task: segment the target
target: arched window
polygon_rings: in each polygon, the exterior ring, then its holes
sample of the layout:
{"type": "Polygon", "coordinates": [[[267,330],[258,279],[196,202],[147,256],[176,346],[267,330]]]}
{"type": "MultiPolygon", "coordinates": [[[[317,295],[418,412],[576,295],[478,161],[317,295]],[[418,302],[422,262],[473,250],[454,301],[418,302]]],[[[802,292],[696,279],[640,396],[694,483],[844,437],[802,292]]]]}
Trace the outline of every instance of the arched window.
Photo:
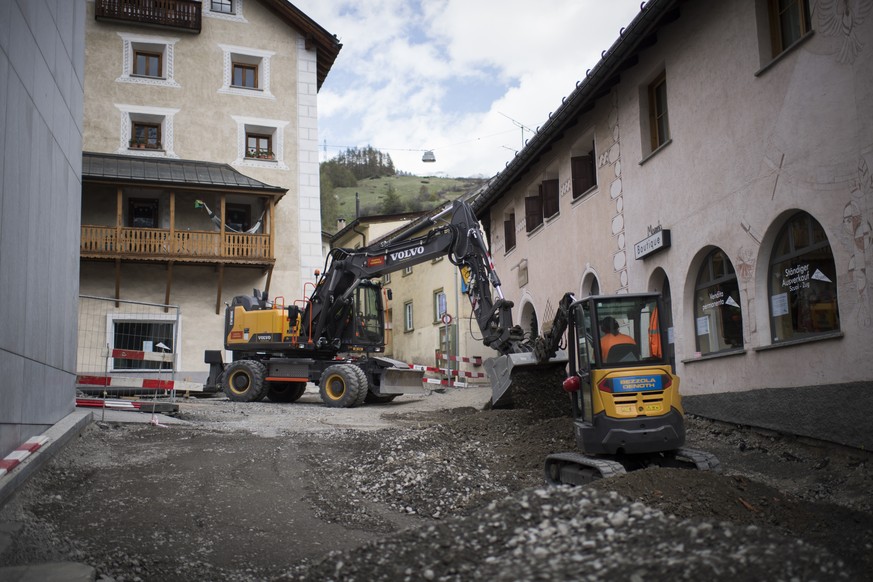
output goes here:
{"type": "Polygon", "coordinates": [[[773,344],[840,330],[837,300],[837,284],[834,258],[826,235],[820,224],[806,212],[798,212],[788,221],[777,236],[771,258],[769,274],[770,317],[773,344]]]}
{"type": "Polygon", "coordinates": [[[697,349],[701,354],[714,353],[743,347],[743,326],[738,283],[734,269],[730,261],[723,251],[717,249],[708,254],[699,272],[695,288],[695,333],[697,349]]]}

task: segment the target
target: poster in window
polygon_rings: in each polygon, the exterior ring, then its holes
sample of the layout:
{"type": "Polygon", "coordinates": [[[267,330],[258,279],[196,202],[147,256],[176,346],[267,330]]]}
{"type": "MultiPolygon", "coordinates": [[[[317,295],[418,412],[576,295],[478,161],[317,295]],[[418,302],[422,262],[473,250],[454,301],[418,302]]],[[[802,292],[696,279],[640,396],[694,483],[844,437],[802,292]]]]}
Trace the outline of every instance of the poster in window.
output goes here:
{"type": "Polygon", "coordinates": [[[771,310],[774,317],[778,317],[786,315],[789,313],[789,306],[787,293],[781,293],[771,297],[771,310]]]}
{"type": "Polygon", "coordinates": [[[699,336],[709,335],[710,331],[709,318],[708,316],[697,317],[696,323],[697,333],[698,337],[699,336]]]}

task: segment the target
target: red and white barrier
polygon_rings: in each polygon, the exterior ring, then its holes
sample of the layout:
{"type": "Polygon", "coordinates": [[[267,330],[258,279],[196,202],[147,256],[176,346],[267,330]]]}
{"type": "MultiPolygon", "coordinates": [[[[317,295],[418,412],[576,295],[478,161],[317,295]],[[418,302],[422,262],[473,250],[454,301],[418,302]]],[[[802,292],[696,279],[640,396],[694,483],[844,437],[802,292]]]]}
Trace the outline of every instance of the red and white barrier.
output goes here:
{"type": "Polygon", "coordinates": [[[167,362],[172,363],[174,359],[174,353],[150,352],[130,350],[113,349],[110,356],[115,359],[126,359],[144,361],[148,361],[167,362]]]}
{"type": "Polygon", "coordinates": [[[81,375],[77,377],[76,388],[95,388],[99,387],[153,390],[183,391],[200,392],[204,391],[204,385],[200,383],[171,380],[161,380],[154,378],[134,378],[118,376],[89,376],[81,375]]]}
{"type": "Polygon", "coordinates": [[[432,384],[436,384],[449,387],[456,387],[461,388],[474,387],[477,385],[470,383],[456,380],[452,381],[436,378],[422,378],[423,383],[432,384]]]}
{"type": "Polygon", "coordinates": [[[449,360],[447,361],[470,363],[476,366],[482,365],[482,358],[477,356],[473,357],[453,356],[444,354],[440,352],[436,352],[436,358],[441,361],[449,360]]]}
{"type": "Polygon", "coordinates": [[[45,436],[38,436],[30,438],[0,461],[0,479],[11,471],[33,453],[47,443],[50,439],[45,436]]]}

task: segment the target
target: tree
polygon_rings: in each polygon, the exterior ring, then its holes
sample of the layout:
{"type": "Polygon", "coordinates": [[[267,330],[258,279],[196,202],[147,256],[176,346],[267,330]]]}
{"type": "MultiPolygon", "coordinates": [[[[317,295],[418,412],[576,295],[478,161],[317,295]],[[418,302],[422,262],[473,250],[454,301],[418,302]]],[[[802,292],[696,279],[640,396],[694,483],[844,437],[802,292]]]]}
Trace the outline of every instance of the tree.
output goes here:
{"type": "Polygon", "coordinates": [[[339,208],[337,198],[334,192],[334,185],[328,173],[322,165],[320,172],[320,196],[321,214],[322,230],[335,233],[337,220],[339,217],[339,208]]]}
{"type": "Polygon", "coordinates": [[[387,186],[385,194],[381,197],[382,201],[380,212],[382,214],[394,214],[402,212],[404,209],[404,204],[396,190],[393,184],[389,182],[387,186]]]}

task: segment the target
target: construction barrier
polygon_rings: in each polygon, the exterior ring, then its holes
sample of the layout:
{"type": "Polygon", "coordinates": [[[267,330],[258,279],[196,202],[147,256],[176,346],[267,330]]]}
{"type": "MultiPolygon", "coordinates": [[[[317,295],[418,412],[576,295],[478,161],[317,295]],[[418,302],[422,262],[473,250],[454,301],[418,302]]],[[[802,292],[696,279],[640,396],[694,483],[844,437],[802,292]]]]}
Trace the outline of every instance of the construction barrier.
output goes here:
{"type": "Polygon", "coordinates": [[[177,392],[203,392],[203,384],[179,381],[174,377],[180,360],[179,355],[181,315],[179,306],[79,295],[78,357],[76,390],[83,395],[147,397],[154,400],[160,396],[174,397],[177,392]]]}
{"type": "MultiPolygon", "coordinates": [[[[424,376],[421,381],[426,384],[434,384],[449,387],[463,388],[481,386],[482,382],[463,381],[459,378],[471,380],[481,380],[486,378],[486,374],[482,372],[473,372],[447,366],[431,366],[409,363],[410,368],[432,374],[438,374],[439,378],[424,376]]],[[[474,366],[482,366],[482,357],[476,357],[450,356],[437,351],[435,357],[437,363],[446,362],[468,363],[474,366]]]]}

